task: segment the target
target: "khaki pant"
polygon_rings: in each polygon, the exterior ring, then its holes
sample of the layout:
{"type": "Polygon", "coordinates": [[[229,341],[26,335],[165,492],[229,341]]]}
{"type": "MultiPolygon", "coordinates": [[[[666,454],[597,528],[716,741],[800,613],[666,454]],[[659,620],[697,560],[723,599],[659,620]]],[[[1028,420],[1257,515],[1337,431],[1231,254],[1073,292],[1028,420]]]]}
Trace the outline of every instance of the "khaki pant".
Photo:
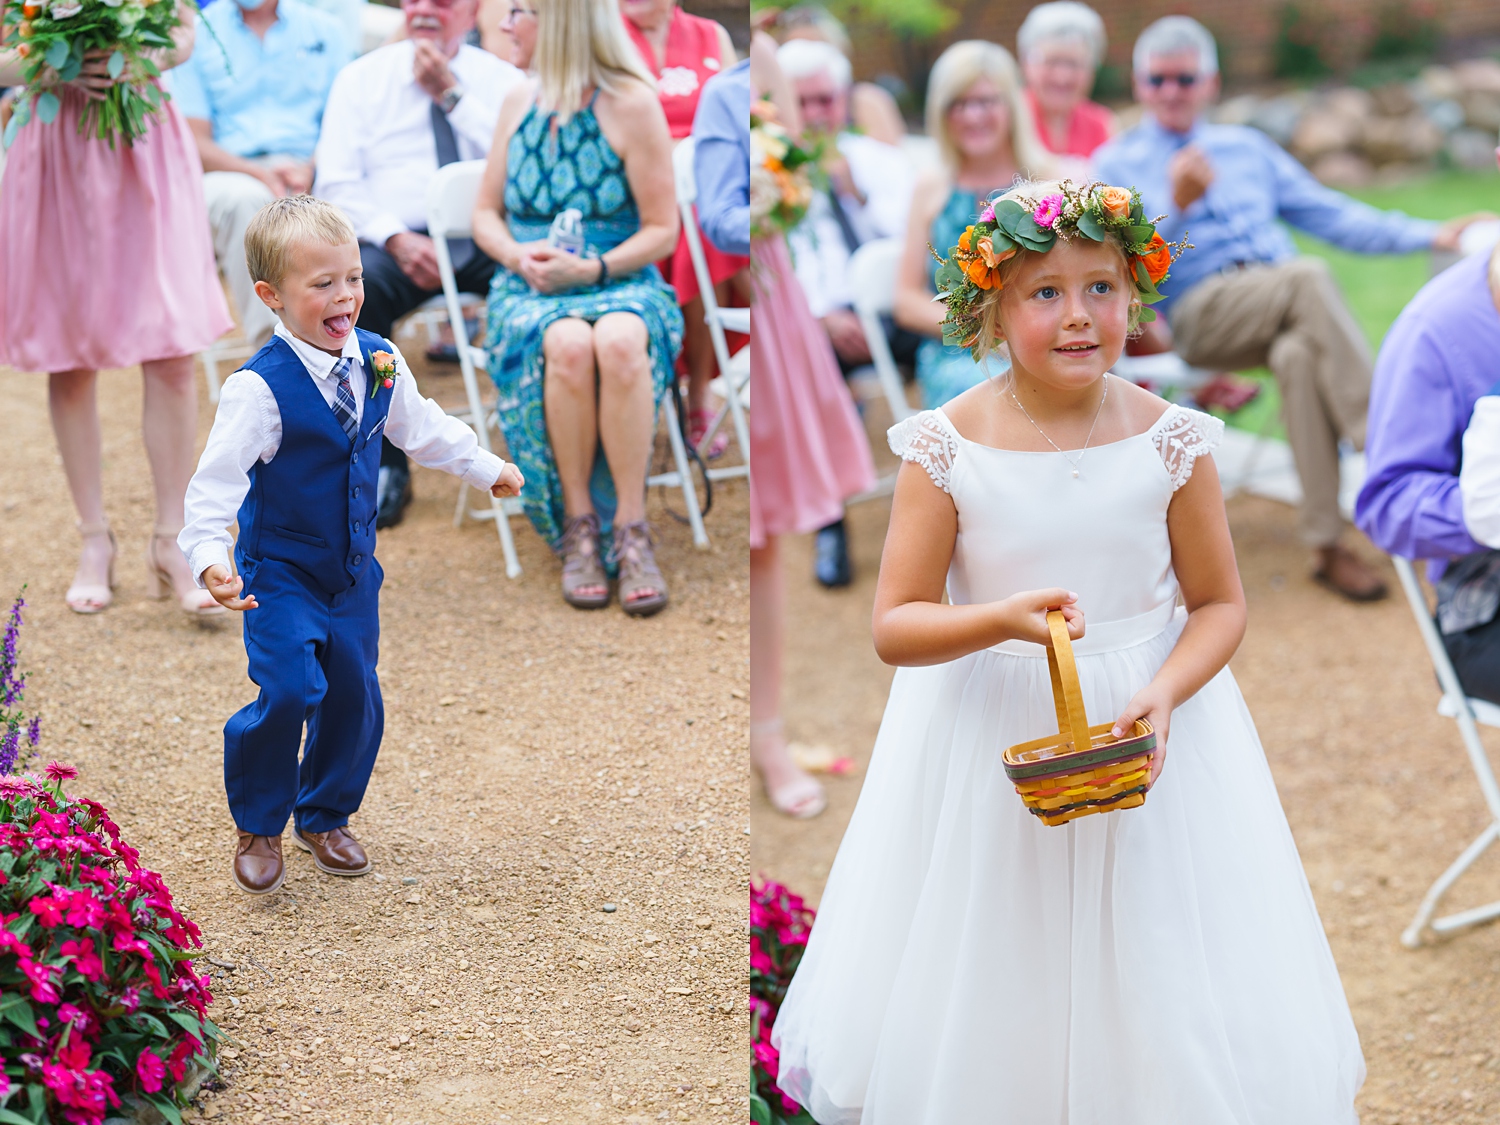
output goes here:
{"type": "Polygon", "coordinates": [[[268,341],[277,323],[277,317],[256,295],[247,269],[244,248],[245,230],[254,214],[275,197],[267,186],[255,177],[239,172],[212,171],[204,174],[204,190],[217,263],[226,280],[237,307],[243,331],[253,347],[258,349],[268,341]]]}
{"type": "Polygon", "coordinates": [[[1258,265],[1214,276],[1200,282],[1174,304],[1170,319],[1177,351],[1189,365],[1233,371],[1264,365],[1273,371],[1282,396],[1284,422],[1304,495],[1300,516],[1301,536],[1310,547],[1332,546],[1342,533],[1343,521],[1338,505],[1339,477],[1338,443],[1341,438],[1363,447],[1373,364],[1366,343],[1324,261],[1301,257],[1290,262],[1258,265]]]}

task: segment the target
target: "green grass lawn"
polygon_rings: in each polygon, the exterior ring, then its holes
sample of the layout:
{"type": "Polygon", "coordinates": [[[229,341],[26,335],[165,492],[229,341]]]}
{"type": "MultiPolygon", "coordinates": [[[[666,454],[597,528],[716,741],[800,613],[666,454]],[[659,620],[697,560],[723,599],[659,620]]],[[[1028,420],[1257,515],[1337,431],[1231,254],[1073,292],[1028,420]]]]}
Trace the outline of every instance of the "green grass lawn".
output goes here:
{"type": "MultiPolygon", "coordinates": [[[[1327,260],[1375,354],[1396,317],[1429,278],[1430,255],[1424,252],[1402,255],[1369,255],[1346,252],[1293,229],[1292,235],[1301,252],[1327,260]]],[[[1430,177],[1394,186],[1367,189],[1349,194],[1379,208],[1400,210],[1417,217],[1443,220],[1474,211],[1486,210],[1500,212],[1500,175],[1490,172],[1445,171],[1430,177]]],[[[1271,373],[1263,368],[1243,373],[1264,380],[1267,388],[1252,403],[1229,420],[1234,426],[1259,432],[1267,414],[1279,412],[1279,400],[1271,373]]]]}

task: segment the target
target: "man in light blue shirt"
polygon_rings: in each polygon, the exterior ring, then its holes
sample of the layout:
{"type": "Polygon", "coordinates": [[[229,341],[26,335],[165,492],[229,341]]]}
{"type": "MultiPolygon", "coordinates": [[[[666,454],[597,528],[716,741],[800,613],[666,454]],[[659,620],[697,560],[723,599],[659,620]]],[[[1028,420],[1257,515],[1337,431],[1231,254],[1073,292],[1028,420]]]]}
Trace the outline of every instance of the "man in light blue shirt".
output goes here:
{"type": "Polygon", "coordinates": [[[1363,445],[1373,366],[1366,341],[1323,261],[1298,256],[1283,221],[1351,251],[1382,254],[1455,247],[1469,217],[1442,224],[1373,208],[1325,187],[1263,133],[1249,127],[1209,124],[1202,115],[1220,91],[1216,44],[1207,29],[1187,16],[1168,16],[1144,29],[1134,48],[1135,96],[1147,111],[1142,123],[1094,153],[1092,174],[1108,183],[1138,188],[1148,216],[1166,215],[1156,229],[1171,242],[1187,236],[1196,248],[1186,251],[1161,290],[1175,348],[1190,365],[1223,371],[1269,365],[1280,387],[1288,436],[1304,495],[1300,516],[1302,540],[1315,551],[1314,580],[1353,600],[1372,601],[1387,593],[1380,576],[1340,543],[1345,525],[1338,505],[1340,439],[1363,445]]]}
{"type": "Polygon", "coordinates": [[[214,4],[197,18],[212,30],[198,29],[199,49],[172,74],[174,100],[195,134],[205,174],[204,187],[218,263],[228,281],[248,339],[257,348],[266,342],[275,326],[276,316],[257,299],[244,260],[243,237],[250,218],[271,198],[309,191],[313,180],[312,156],[318,140],[323,111],[335,74],[352,58],[345,30],[337,19],[298,0],[236,0],[214,4]]]}
{"type": "Polygon", "coordinates": [[[709,240],[725,253],[750,254],[749,191],[749,154],[750,62],[748,57],[710,80],[703,89],[693,123],[695,177],[698,191],[697,211],[701,228],[709,240]]]}

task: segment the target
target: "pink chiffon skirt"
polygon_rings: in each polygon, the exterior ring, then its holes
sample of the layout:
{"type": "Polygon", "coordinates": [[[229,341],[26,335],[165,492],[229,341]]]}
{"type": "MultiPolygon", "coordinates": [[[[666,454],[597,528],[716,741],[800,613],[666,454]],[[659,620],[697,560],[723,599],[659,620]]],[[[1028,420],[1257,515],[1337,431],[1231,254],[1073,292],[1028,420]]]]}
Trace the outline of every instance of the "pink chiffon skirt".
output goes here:
{"type": "Polygon", "coordinates": [[[73,90],[64,90],[62,110],[50,125],[34,120],[19,130],[0,182],[0,363],[20,370],[45,372],[122,367],[201,352],[233,325],[218,277],[203,191],[201,162],[190,130],[169,101],[148,132],[131,146],[79,136],[77,128],[85,99],[73,90]]]}
{"type": "Polygon", "coordinates": [[[846,498],[871,488],[875,479],[873,460],[864,430],[826,334],[810,312],[782,237],[756,240],[752,249],[753,327],[750,435],[753,467],[750,490],[750,539],[752,548],[765,547],[768,536],[811,532],[840,518],[846,498]]]}

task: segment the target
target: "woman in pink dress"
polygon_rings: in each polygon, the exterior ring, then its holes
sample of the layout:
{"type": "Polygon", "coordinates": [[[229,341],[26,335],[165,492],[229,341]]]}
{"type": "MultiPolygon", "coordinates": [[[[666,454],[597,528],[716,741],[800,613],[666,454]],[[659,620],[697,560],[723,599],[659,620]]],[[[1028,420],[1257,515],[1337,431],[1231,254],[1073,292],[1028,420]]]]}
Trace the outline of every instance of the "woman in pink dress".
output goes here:
{"type": "MultiPolygon", "coordinates": [[[[197,415],[193,357],[233,326],[215,268],[196,144],[170,100],[133,145],[81,136],[77,128],[89,99],[102,100],[112,81],[107,72],[108,52],[92,52],[77,79],[58,88],[63,108],[50,125],[35,118],[17,133],[0,186],[0,366],[49,373],[49,410],[83,539],[80,562],[65,601],[77,613],[97,613],[111,604],[117,545],[103,509],[101,435],[96,403],[97,369],[141,366],[144,378],[143,436],[154,482],[157,523],[147,546],[148,591],[157,598],[172,593],[187,612],[201,617],[224,611],[195,583],[175,540],[183,525],[184,492],[194,467],[197,415]]],[[[195,11],[182,4],[174,47],[157,60],[163,71],[189,57],[193,47],[195,11]]],[[[20,84],[22,63],[16,51],[0,49],[0,86],[20,84]]]]}
{"type": "MultiPolygon", "coordinates": [[[[716,21],[684,12],[675,0],[622,0],[621,7],[626,27],[639,53],[658,83],[658,92],[674,143],[690,135],[702,88],[708,80],[732,66],[737,58],[728,32],[716,21]]],[[[699,445],[714,413],[706,404],[707,388],[717,369],[711,339],[704,320],[703,305],[686,238],[681,234],[672,256],[657,264],[667,282],[675,289],[685,320],[683,353],[679,370],[688,374],[688,423],[690,441],[699,445]]],[[[749,265],[745,257],[724,252],[702,238],[704,257],[721,305],[731,303],[727,282],[749,265]]],[[[727,435],[721,434],[712,455],[720,454],[727,445],[727,435]]]]}
{"type": "MultiPolygon", "coordinates": [[[[788,750],[780,714],[784,631],[784,577],[778,550],[779,536],[812,532],[841,518],[846,498],[873,487],[875,475],[867,439],[826,333],[810,312],[782,236],[756,238],[752,244],[753,319],[750,512],[751,590],[751,760],[762,777],[768,799],[779,812],[802,819],[818,815],[827,803],[821,784],[796,766],[788,750]]],[[[788,130],[797,132],[796,102],[775,61],[775,42],[759,33],[751,45],[751,84],[753,90],[770,93],[788,130]]]]}
{"type": "Polygon", "coordinates": [[[1026,83],[1026,94],[1039,138],[1054,155],[1076,158],[1068,173],[1087,179],[1086,159],[1114,133],[1114,117],[1110,109],[1087,99],[1106,45],[1103,21],[1095,11],[1077,0],[1055,0],[1032,9],[1017,33],[1017,55],[1026,83]]]}

